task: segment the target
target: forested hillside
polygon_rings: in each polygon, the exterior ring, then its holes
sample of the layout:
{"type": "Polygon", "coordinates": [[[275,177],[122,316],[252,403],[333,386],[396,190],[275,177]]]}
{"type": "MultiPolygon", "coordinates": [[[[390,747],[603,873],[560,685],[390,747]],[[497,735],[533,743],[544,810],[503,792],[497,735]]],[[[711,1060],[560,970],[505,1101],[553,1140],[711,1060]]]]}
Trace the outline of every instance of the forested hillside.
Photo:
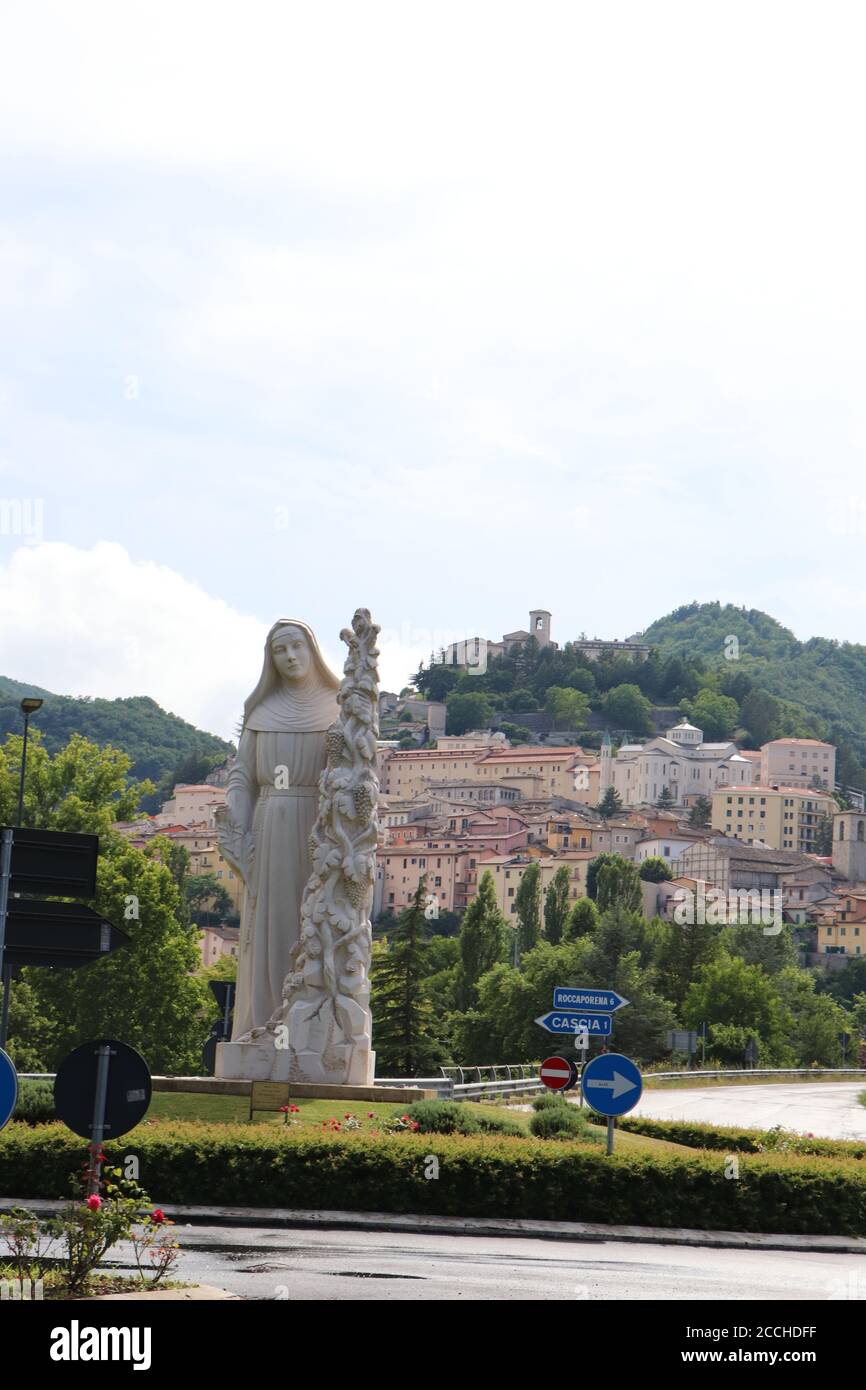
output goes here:
{"type": "Polygon", "coordinates": [[[539,648],[534,638],[502,657],[492,659],[484,673],[463,672],[436,663],[420,668],[412,680],[430,698],[447,701],[449,734],[486,726],[499,727],[517,742],[531,737],[520,718],[542,712],[549,716],[548,728],[573,731],[586,746],[598,746],[600,725],[608,727],[615,740],[646,737],[678,711],[703,729],[706,741],[734,739],[746,748],[757,748],[770,739],[783,736],[827,738],[838,747],[837,772],[840,782],[857,787],[866,785],[866,647],[816,638],[803,643],[768,614],[714,603],[684,606],[651,626],[643,636],[653,649],[645,662],[633,664],[622,656],[592,662],[568,642],[559,649],[539,648]]]}
{"type": "MultiPolygon", "coordinates": [[[[112,700],[63,696],[5,677],[0,677],[0,742],[9,734],[20,734],[23,728],[19,700],[26,694],[42,696],[46,702],[31,722],[31,730],[38,730],[45,747],[52,754],[65,747],[71,734],[77,733],[102,746],[109,744],[127,753],[132,760],[130,775],[136,780],[149,779],[155,783],[161,795],[168,795],[174,781],[198,781],[233,751],[233,745],[214,735],[200,730],[173,714],[166,712],[151,697],[139,696],[112,700]]],[[[148,798],[147,809],[155,810],[159,797],[148,798]]]]}

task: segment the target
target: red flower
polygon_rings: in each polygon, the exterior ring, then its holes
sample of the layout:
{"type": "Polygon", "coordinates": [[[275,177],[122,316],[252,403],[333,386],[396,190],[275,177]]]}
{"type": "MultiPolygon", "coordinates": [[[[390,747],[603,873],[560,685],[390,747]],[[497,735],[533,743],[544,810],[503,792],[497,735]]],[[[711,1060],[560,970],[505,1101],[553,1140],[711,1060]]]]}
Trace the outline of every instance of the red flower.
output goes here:
{"type": "Polygon", "coordinates": [[[151,1221],[155,1224],[163,1224],[166,1220],[164,1213],[161,1209],[157,1208],[151,1213],[151,1221]]]}
{"type": "Polygon", "coordinates": [[[345,1112],[344,1115],[344,1119],[348,1119],[351,1118],[351,1112],[345,1112]]]}
{"type": "Polygon", "coordinates": [[[281,1113],[288,1113],[290,1107],[285,1105],[278,1108],[281,1113]]]}
{"type": "Polygon", "coordinates": [[[91,1194],[86,1200],[86,1204],[91,1211],[96,1211],[100,1210],[102,1203],[102,1198],[96,1194],[91,1194]]]}
{"type": "Polygon", "coordinates": [[[299,1113],[299,1106],[292,1104],[289,1108],[290,1113],[299,1113]]]}

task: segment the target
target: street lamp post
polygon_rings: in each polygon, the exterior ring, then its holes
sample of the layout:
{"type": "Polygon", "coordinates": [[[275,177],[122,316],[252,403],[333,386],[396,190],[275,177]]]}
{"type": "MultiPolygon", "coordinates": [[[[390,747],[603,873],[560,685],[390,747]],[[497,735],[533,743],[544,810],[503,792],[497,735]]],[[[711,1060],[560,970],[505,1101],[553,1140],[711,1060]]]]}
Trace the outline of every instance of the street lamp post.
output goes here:
{"type": "Polygon", "coordinates": [[[26,697],[20,701],[20,708],[24,717],[24,731],[20,777],[17,822],[20,828],[22,823],[26,760],[29,722],[29,717],[43,705],[43,699],[34,697],[26,697]]]}

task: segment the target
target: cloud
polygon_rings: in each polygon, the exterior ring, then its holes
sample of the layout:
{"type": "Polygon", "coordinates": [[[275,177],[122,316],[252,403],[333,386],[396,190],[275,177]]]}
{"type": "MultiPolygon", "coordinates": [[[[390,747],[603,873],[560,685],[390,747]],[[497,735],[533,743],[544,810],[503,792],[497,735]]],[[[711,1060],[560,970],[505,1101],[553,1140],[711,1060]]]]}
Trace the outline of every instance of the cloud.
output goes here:
{"type": "MultiPolygon", "coordinates": [[[[121,545],[102,541],[87,551],[58,541],[18,547],[0,567],[0,673],[59,693],[111,698],[145,695],[198,727],[233,739],[243,703],[259,676],[265,633],[278,617],[308,615],[273,610],[264,620],[241,612],[168,566],[133,559],[121,545]]],[[[381,667],[383,688],[403,688],[408,672],[430,653],[426,633],[385,631],[381,667]]],[[[316,632],[327,662],[340,675],[346,654],[336,630],[316,632]]]]}

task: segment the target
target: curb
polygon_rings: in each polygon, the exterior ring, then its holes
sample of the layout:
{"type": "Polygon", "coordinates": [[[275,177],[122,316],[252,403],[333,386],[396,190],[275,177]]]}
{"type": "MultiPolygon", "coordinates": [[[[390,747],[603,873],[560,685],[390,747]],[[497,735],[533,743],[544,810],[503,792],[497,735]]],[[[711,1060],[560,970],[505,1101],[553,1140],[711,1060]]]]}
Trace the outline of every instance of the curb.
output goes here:
{"type": "Polygon", "coordinates": [[[243,1301],[240,1296],[210,1285],[197,1285],[182,1289],[147,1290],[94,1296],[78,1301],[146,1301],[150,1302],[189,1301],[243,1301]]]}
{"type": "MultiPolygon", "coordinates": [[[[579,1242],[617,1242],[736,1249],[866,1255],[866,1238],[828,1235],[773,1234],[731,1231],[608,1225],[597,1223],[358,1212],[304,1210],[186,1205],[175,1205],[167,1213],[178,1226],[210,1225],[255,1227],[266,1229],[340,1229],[414,1234],[512,1238],[516,1237],[579,1242]]],[[[0,1213],[22,1205],[38,1214],[53,1214],[65,1201],[42,1199],[0,1198],[0,1213]]]]}

